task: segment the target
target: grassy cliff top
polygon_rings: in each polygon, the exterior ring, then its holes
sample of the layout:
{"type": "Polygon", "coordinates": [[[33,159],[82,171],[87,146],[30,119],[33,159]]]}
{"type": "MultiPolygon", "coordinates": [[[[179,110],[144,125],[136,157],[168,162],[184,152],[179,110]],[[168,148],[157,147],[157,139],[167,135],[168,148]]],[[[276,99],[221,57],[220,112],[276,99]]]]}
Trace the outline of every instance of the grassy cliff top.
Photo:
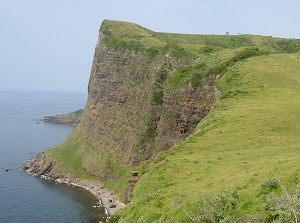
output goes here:
{"type": "Polygon", "coordinates": [[[107,46],[121,48],[122,44],[131,43],[136,50],[148,49],[161,49],[167,46],[176,46],[192,53],[196,56],[203,53],[210,53],[225,49],[233,49],[241,47],[265,47],[280,52],[296,52],[300,50],[300,39],[293,39],[275,38],[268,36],[251,35],[247,34],[239,35],[205,35],[183,34],[165,33],[155,32],[133,23],[109,20],[104,20],[99,30],[105,35],[107,46]]]}

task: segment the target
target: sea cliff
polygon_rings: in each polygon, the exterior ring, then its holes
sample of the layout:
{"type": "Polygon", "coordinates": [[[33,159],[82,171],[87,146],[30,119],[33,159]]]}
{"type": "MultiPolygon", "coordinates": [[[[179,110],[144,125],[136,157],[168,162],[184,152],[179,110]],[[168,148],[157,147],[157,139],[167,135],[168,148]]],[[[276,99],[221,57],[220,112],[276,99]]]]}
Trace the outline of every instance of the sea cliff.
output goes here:
{"type": "MultiPolygon", "coordinates": [[[[87,175],[95,177],[104,182],[112,180],[119,180],[124,183],[123,189],[118,194],[127,203],[134,185],[127,185],[131,177],[130,172],[136,166],[145,160],[151,159],[161,152],[168,150],[175,144],[185,139],[195,128],[199,121],[205,117],[213,107],[215,101],[219,93],[215,86],[219,74],[203,75],[196,80],[194,86],[191,83],[193,76],[188,77],[183,81],[172,80],[192,69],[196,72],[202,68],[201,59],[196,56],[194,51],[189,51],[175,43],[168,35],[161,37],[156,37],[156,33],[147,29],[131,23],[105,20],[101,25],[95,51],[88,88],[88,99],[80,123],[76,129],[69,137],[65,145],[76,142],[76,148],[71,152],[65,151],[67,157],[80,157],[80,163],[63,163],[63,156],[58,155],[62,147],[54,148],[41,157],[46,165],[39,165],[37,172],[42,172],[46,175],[60,176],[64,174],[67,165],[79,166],[81,172],[87,175]],[[46,168],[51,164],[51,169],[46,168]]],[[[78,169],[74,170],[67,173],[76,176],[78,169]]],[[[55,120],[62,117],[55,117],[46,120],[55,120]]]]}
{"type": "MultiPolygon", "coordinates": [[[[201,146],[207,146],[201,137],[226,122],[222,118],[216,119],[213,115],[220,111],[224,113],[232,108],[221,104],[226,100],[244,96],[253,91],[250,84],[247,89],[242,88],[251,82],[241,79],[239,65],[246,63],[252,58],[263,58],[275,53],[291,53],[299,51],[299,41],[248,35],[194,35],[157,33],[132,23],[104,20],[100,28],[88,85],[88,98],[81,121],[63,144],[48,150],[29,168],[31,172],[37,172],[42,176],[54,178],[82,179],[100,182],[102,186],[109,188],[124,203],[131,203],[129,216],[147,220],[136,220],[132,222],[151,222],[151,219],[172,219],[170,207],[174,208],[176,214],[186,220],[186,216],[179,211],[184,203],[187,191],[183,192],[182,187],[194,194],[196,189],[188,183],[188,176],[192,176],[194,170],[202,170],[193,154],[200,158],[211,152],[207,149],[203,154],[201,146]],[[188,143],[197,145],[197,150],[183,150],[190,155],[177,156],[188,143]],[[152,205],[146,218],[142,213],[146,204],[152,205]],[[144,190],[151,186],[156,190],[151,194],[144,190]],[[184,165],[179,160],[186,156],[184,165]],[[163,214],[159,209],[166,204],[163,214]],[[170,179],[170,171],[175,176],[170,179]],[[169,162],[173,165],[166,169],[169,162]],[[168,193],[168,199],[162,194],[168,193]],[[178,189],[173,185],[181,185],[178,189]],[[169,201],[163,203],[160,199],[169,201]],[[170,182],[165,182],[168,177],[170,182]]],[[[199,177],[193,183],[202,185],[203,179],[199,177]]],[[[122,212],[117,218],[122,219],[127,213],[122,212]]],[[[225,136],[218,139],[229,139],[230,135],[225,136]]]]}

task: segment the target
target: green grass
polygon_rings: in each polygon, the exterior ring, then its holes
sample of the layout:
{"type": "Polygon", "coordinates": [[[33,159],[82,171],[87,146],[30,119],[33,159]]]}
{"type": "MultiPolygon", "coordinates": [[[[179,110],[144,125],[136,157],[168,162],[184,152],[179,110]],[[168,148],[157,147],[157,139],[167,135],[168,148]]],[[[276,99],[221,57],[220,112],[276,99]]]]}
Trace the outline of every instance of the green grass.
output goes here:
{"type": "MultiPolygon", "coordinates": [[[[83,171],[82,161],[83,157],[82,156],[79,152],[79,148],[81,143],[79,140],[74,139],[70,139],[68,140],[67,140],[62,144],[58,146],[51,148],[47,150],[47,154],[56,162],[55,171],[58,174],[63,174],[68,175],[71,177],[77,177],[85,179],[92,179],[94,178],[87,174],[83,171]]],[[[75,135],[75,132],[71,133],[75,135]]]]}
{"type": "Polygon", "coordinates": [[[194,88],[201,88],[202,86],[201,80],[206,77],[213,75],[222,75],[231,67],[236,63],[240,61],[248,59],[248,58],[272,53],[270,51],[260,47],[251,47],[247,48],[239,48],[235,50],[227,51],[225,50],[212,55],[204,61],[199,63],[194,66],[186,66],[174,73],[168,80],[166,87],[166,92],[169,92],[175,89],[177,89],[185,85],[190,84],[194,88]],[[213,57],[213,61],[211,61],[213,57]]]}
{"type": "Polygon", "coordinates": [[[101,182],[103,186],[115,192],[121,201],[124,201],[126,188],[124,185],[127,185],[131,168],[130,166],[124,166],[119,162],[110,158],[106,157],[102,157],[102,160],[98,159],[101,155],[98,150],[88,143],[79,139],[78,134],[78,127],[68,136],[68,139],[62,144],[58,146],[49,149],[45,152],[50,158],[52,160],[56,162],[55,169],[55,173],[58,175],[63,175],[68,177],[79,178],[88,180],[101,182]],[[110,178],[106,181],[105,178],[110,178]],[[97,175],[93,173],[99,173],[97,175]]]}
{"type": "Polygon", "coordinates": [[[121,217],[119,222],[151,222],[184,222],[188,221],[184,211],[186,204],[195,200],[203,192],[215,194],[224,189],[232,189],[237,190],[241,197],[242,215],[251,215],[260,212],[259,202],[262,184],[268,179],[277,178],[289,188],[300,182],[300,168],[299,164],[300,156],[300,115],[300,66],[299,62],[300,54],[273,54],[273,55],[254,57],[241,62],[231,67],[218,82],[218,87],[221,91],[223,96],[215,105],[215,110],[198,125],[197,129],[187,140],[176,146],[171,150],[162,154],[155,160],[147,164],[149,170],[141,179],[135,189],[132,203],[118,213],[121,217]]]}
{"type": "Polygon", "coordinates": [[[169,55],[177,58],[192,59],[196,58],[200,55],[213,53],[225,49],[235,49],[245,47],[250,47],[255,46],[268,48],[278,52],[287,52],[285,53],[298,52],[300,49],[300,40],[296,39],[289,39],[277,38],[254,35],[205,35],[185,34],[163,33],[155,32],[135,24],[127,22],[108,20],[104,20],[101,26],[100,30],[104,35],[104,41],[107,47],[112,48],[119,51],[132,50],[136,52],[147,52],[151,58],[161,54],[169,55]]]}

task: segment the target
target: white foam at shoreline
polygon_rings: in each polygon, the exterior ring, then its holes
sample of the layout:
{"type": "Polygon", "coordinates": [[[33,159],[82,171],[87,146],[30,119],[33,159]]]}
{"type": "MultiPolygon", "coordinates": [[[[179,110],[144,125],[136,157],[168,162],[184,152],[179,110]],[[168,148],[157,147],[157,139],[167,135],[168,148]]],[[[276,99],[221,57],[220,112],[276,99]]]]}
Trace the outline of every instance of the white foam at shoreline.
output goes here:
{"type": "MultiPolygon", "coordinates": [[[[82,188],[88,191],[89,192],[98,199],[99,203],[99,207],[104,207],[104,211],[107,216],[111,215],[121,208],[125,206],[124,204],[117,199],[115,195],[103,187],[98,184],[97,183],[85,180],[77,179],[73,179],[65,178],[67,179],[61,178],[57,178],[59,179],[55,179],[55,182],[60,184],[63,183],[68,185],[82,188]]],[[[41,178],[51,180],[49,177],[45,176],[42,175],[41,178]]]]}

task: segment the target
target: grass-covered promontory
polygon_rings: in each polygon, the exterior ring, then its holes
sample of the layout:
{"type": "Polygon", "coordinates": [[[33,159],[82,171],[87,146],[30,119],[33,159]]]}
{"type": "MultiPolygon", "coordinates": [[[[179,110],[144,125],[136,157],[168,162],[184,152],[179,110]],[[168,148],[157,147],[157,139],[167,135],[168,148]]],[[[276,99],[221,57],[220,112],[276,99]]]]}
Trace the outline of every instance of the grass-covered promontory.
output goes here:
{"type": "MultiPolygon", "coordinates": [[[[198,211],[201,215],[204,206],[198,202],[209,196],[216,197],[226,191],[232,192],[231,202],[233,210],[225,217],[208,220],[203,217],[197,222],[295,222],[293,211],[266,207],[266,196],[281,196],[281,185],[291,195],[300,181],[300,100],[300,40],[248,35],[196,35],[157,33],[131,23],[105,20],[100,29],[105,47],[115,53],[114,60],[118,61],[117,74],[121,82],[134,73],[136,65],[118,55],[130,54],[133,58],[146,58],[149,62],[145,71],[150,77],[135,82],[153,84],[153,91],[150,97],[145,97],[149,103],[149,111],[157,112],[144,122],[149,131],[143,134],[143,142],[150,142],[157,136],[158,130],[152,126],[167,117],[162,116],[158,119],[156,114],[165,112],[166,96],[178,94],[185,89],[198,89],[205,88],[203,80],[212,76],[217,76],[216,88],[219,93],[207,116],[201,120],[189,136],[168,150],[135,165],[115,157],[114,151],[106,153],[94,143],[97,139],[92,138],[93,134],[105,135],[108,139],[121,137],[131,139],[131,135],[126,135],[130,129],[122,131],[122,137],[85,126],[85,121],[101,119],[96,112],[102,98],[91,95],[92,99],[86,108],[81,122],[63,145],[50,149],[46,153],[56,164],[55,169],[56,173],[100,181],[124,200],[129,185],[130,171],[138,171],[140,178],[134,187],[127,205],[110,218],[109,222],[193,222],[194,208],[201,206],[198,211]],[[158,63],[152,61],[172,61],[158,63]],[[89,133],[81,129],[91,129],[89,133]],[[110,170],[106,174],[100,171],[110,170]]],[[[127,112],[137,121],[139,111],[131,104],[130,111],[118,110],[115,119],[127,112]]],[[[101,54],[96,47],[95,56],[104,59],[109,54],[101,54]]],[[[201,106],[204,101],[190,101],[195,106],[201,106]]],[[[104,95],[117,102],[113,94],[104,95]]],[[[130,83],[135,92],[137,89],[135,83],[130,83]]],[[[104,109],[112,105],[106,102],[104,109]]],[[[111,123],[108,119],[107,124],[114,127],[111,123]]],[[[129,97],[124,101],[131,102],[129,97]]],[[[179,97],[178,102],[178,106],[181,102],[179,97]]]]}

